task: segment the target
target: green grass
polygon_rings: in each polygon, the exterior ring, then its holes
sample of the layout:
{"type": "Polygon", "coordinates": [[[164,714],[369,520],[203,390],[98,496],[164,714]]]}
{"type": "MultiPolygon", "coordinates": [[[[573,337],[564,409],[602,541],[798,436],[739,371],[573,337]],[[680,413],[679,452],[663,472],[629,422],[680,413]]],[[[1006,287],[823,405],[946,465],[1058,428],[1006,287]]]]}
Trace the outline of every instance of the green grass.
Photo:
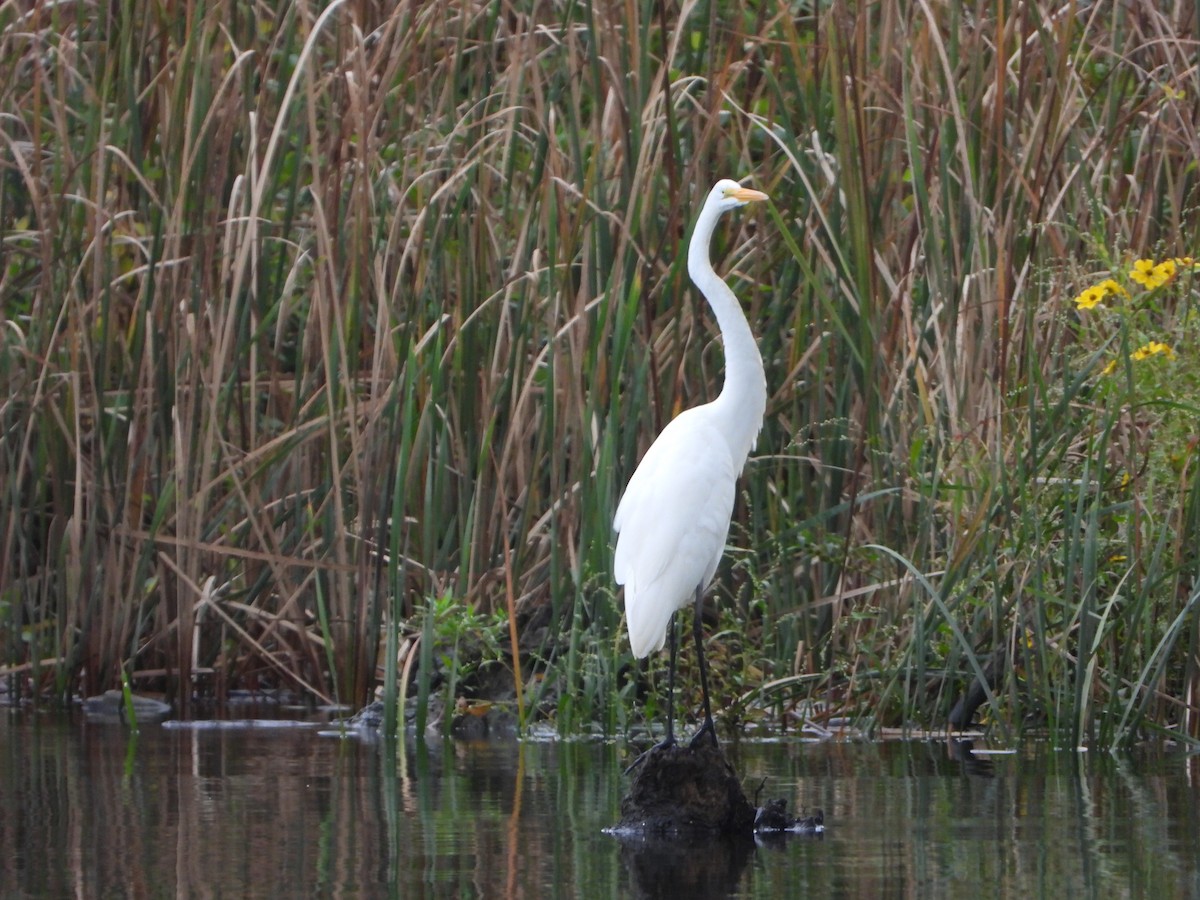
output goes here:
{"type": "Polygon", "coordinates": [[[725,623],[713,645],[724,704],[773,728],[843,716],[866,728],[940,725],[976,677],[992,676],[983,720],[1002,732],[1113,746],[1148,735],[1199,736],[1197,413],[1195,283],[1184,271],[1135,313],[1076,311],[1071,298],[1137,259],[1195,255],[1200,94],[1193,7],[1134,15],[1122,5],[943,6],[892,0],[865,5],[699,4],[685,22],[673,3],[191,4],[178,12],[136,0],[103,10],[85,4],[0,11],[0,671],[24,695],[93,693],[122,683],[169,690],[177,700],[266,684],[356,706],[409,662],[389,623],[415,634],[434,599],[451,598],[470,617],[516,611],[529,706],[566,729],[626,729],[654,713],[626,644],[611,572],[611,516],[623,485],[655,433],[680,409],[716,396],[723,363],[710,315],[686,280],[683,248],[699,199],[718,176],[744,177],[773,200],[724,224],[713,249],[759,335],[770,387],[767,423],[747,469],[715,595],[725,623]],[[1146,339],[1171,344],[1175,358],[1127,359],[1146,339]]]}

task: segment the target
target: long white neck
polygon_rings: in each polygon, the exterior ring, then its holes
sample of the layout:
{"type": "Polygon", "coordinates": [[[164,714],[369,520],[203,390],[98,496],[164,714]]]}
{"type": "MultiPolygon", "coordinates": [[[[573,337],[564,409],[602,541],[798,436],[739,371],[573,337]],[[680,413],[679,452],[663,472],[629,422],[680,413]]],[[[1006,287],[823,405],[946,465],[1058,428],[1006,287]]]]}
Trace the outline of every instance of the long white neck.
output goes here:
{"type": "Polygon", "coordinates": [[[723,421],[723,428],[739,472],[744,464],[761,428],[766,405],[766,382],[762,358],[745,316],[735,295],[711,267],[709,250],[711,238],[722,209],[706,204],[697,221],[689,247],[688,268],[690,277],[706,298],[716,318],[724,342],[725,376],[723,389],[712,405],[723,421]]]}

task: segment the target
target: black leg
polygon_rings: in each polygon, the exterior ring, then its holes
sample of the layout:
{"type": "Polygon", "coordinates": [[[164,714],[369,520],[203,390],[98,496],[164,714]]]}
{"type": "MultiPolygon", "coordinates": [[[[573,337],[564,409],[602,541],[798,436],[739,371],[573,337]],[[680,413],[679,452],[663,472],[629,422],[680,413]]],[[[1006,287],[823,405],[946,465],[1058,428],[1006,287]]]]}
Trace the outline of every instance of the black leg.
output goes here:
{"type": "Polygon", "coordinates": [[[675,745],[673,721],[673,707],[674,687],[677,653],[676,617],[673,613],[668,625],[669,659],[669,677],[667,702],[666,736],[663,740],[638,756],[625,771],[626,776],[633,771],[652,752],[669,748],[675,745]]]}
{"type": "Polygon", "coordinates": [[[703,622],[702,618],[703,596],[703,589],[697,585],[695,596],[693,631],[701,682],[704,711],[704,723],[692,739],[691,745],[694,746],[707,735],[713,744],[718,745],[714,722],[712,717],[705,656],[703,646],[703,622]]]}
{"type": "Polygon", "coordinates": [[[668,624],[669,656],[669,677],[667,703],[666,737],[662,743],[664,747],[672,746],[675,742],[673,722],[674,694],[674,687],[677,657],[677,650],[676,615],[673,613],[668,624]]]}

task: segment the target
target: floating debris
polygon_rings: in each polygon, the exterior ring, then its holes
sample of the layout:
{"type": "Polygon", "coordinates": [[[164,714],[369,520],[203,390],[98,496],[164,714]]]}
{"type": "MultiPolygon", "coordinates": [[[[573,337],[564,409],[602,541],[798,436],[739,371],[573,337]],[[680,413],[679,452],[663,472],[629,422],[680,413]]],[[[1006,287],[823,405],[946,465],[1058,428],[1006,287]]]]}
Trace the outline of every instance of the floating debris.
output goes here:
{"type": "MultiPolygon", "coordinates": [[[[84,699],[82,703],[82,710],[86,719],[93,722],[131,724],[127,721],[128,712],[122,690],[113,689],[98,695],[84,699]]],[[[143,724],[160,722],[173,712],[169,704],[155,699],[134,694],[131,699],[134,715],[138,724],[143,724]]]]}

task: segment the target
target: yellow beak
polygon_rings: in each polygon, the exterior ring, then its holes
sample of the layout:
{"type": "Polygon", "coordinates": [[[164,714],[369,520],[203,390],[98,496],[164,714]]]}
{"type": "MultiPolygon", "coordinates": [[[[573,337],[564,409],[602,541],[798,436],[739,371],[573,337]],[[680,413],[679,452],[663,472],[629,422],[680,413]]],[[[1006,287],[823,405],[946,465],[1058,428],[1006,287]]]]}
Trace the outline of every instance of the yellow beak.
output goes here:
{"type": "Polygon", "coordinates": [[[744,203],[769,200],[768,195],[762,192],[748,188],[742,187],[735,190],[730,190],[727,195],[744,203]]]}

